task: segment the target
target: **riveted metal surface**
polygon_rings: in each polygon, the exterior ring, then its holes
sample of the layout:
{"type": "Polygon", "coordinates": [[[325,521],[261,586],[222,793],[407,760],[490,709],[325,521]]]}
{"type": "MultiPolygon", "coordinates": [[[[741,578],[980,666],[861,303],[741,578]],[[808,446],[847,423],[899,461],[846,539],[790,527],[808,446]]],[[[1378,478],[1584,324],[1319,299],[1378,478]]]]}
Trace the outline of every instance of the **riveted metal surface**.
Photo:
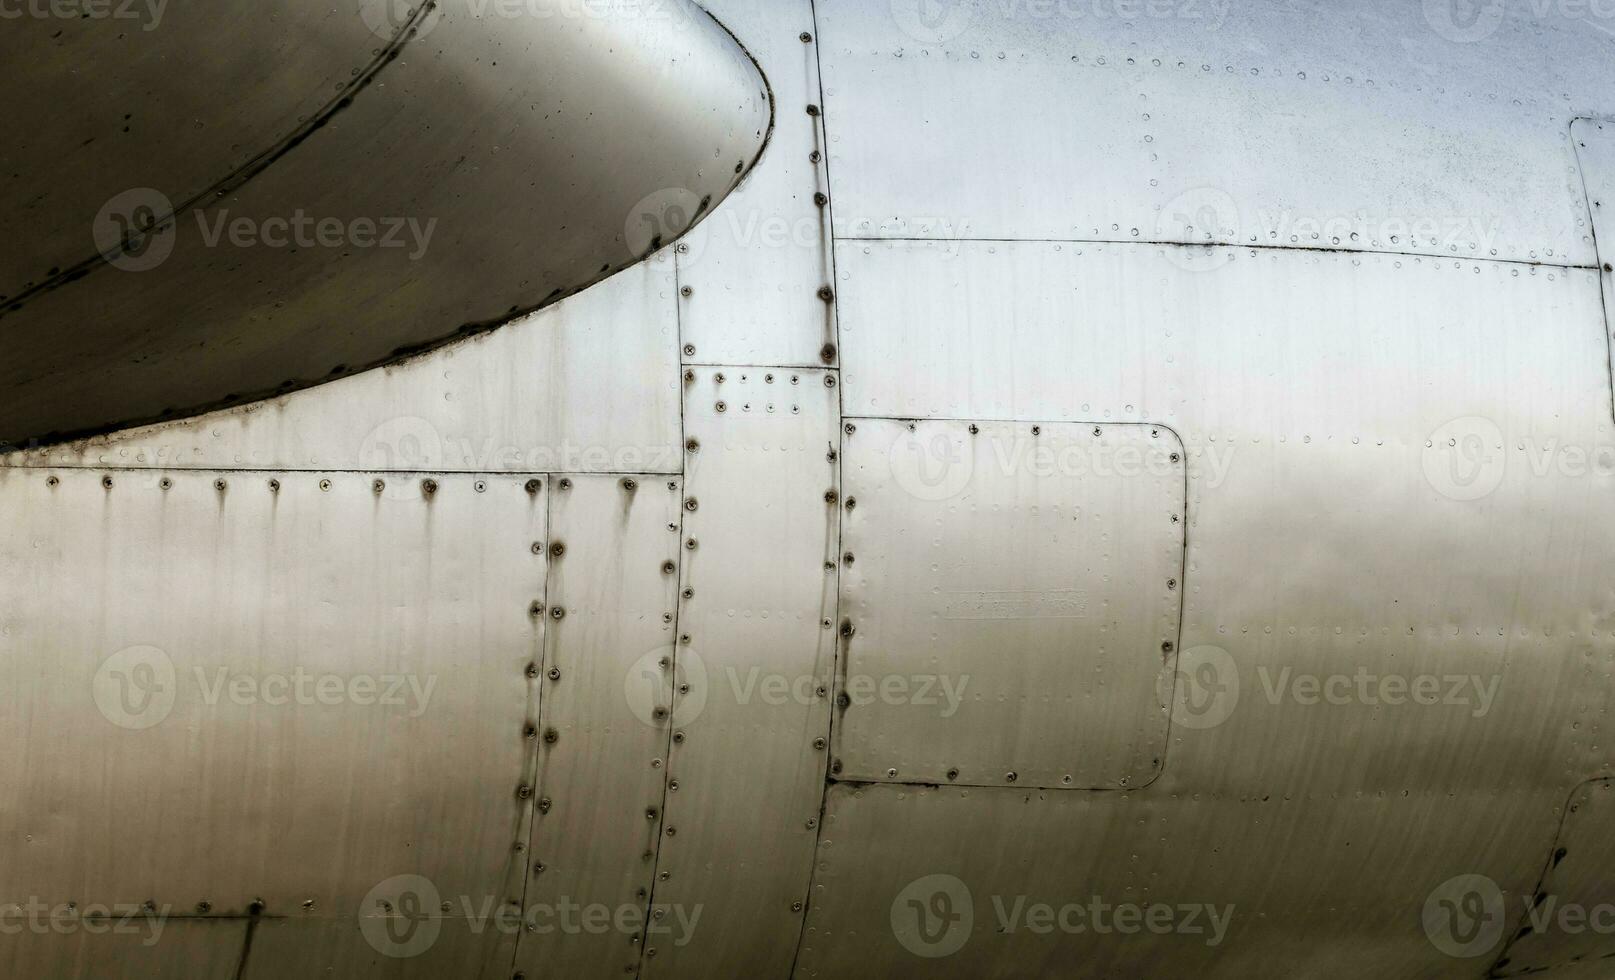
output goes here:
{"type": "Polygon", "coordinates": [[[663,568],[680,557],[681,480],[649,474],[633,479],[577,475],[568,489],[551,494],[549,604],[566,615],[549,626],[543,671],[537,795],[550,803],[534,816],[525,904],[531,920],[545,931],[523,932],[515,966],[531,976],[609,976],[637,967],[660,835],[673,674],[674,626],[671,620],[678,603],[678,577],[663,568]],[[573,930],[562,916],[570,905],[590,911],[577,914],[573,930]]]}
{"type": "Polygon", "coordinates": [[[683,337],[695,347],[694,362],[727,364],[820,365],[826,363],[826,345],[835,345],[834,306],[819,299],[818,290],[831,282],[830,215],[820,115],[807,113],[821,101],[814,17],[810,0],[758,4],[752,0],[722,0],[705,6],[738,36],[765,69],[776,107],[775,127],[763,158],[738,189],[684,240],[678,259],[680,282],[691,290],[681,301],[683,337]]]}
{"type": "Polygon", "coordinates": [[[838,663],[835,753],[842,779],[1094,789],[1140,788],[1158,776],[1165,755],[1183,573],[1185,473],[1181,445],[1171,430],[1147,425],[972,423],[955,420],[910,422],[864,418],[848,424],[843,437],[842,613],[853,625],[838,663]]]}
{"type": "Polygon", "coordinates": [[[529,542],[546,539],[544,493],[518,477],[435,476],[396,500],[377,488],[375,474],[32,471],[0,472],[8,519],[0,536],[0,673],[13,696],[0,713],[0,733],[19,749],[0,761],[3,889],[0,902],[144,902],[217,914],[315,914],[351,920],[378,884],[402,875],[421,876],[446,896],[519,897],[525,863],[512,844],[525,840],[530,803],[517,792],[535,754],[522,735],[535,713],[524,668],[542,655],[543,621],[529,615],[533,599],[542,600],[545,569],[529,542]],[[68,758],[96,759],[95,766],[67,766],[68,758]]]}
{"type": "Polygon", "coordinates": [[[30,923],[26,913],[4,910],[9,927],[15,928],[0,945],[0,965],[6,976],[80,980],[236,980],[246,929],[246,922],[169,919],[126,908],[109,915],[105,922],[74,921],[61,911],[55,925],[42,915],[30,923]]]}
{"type": "Polygon", "coordinates": [[[1578,17],[1569,8],[1491,3],[1472,7],[1384,0],[1346,4],[1168,2],[1135,7],[1129,15],[1104,4],[925,4],[820,0],[821,42],[838,236],[1204,242],[1404,252],[1591,264],[1593,251],[1582,192],[1565,132],[1573,116],[1608,107],[1607,93],[1615,80],[1607,15],[1578,17]]]}
{"type": "Polygon", "coordinates": [[[669,916],[700,919],[692,933],[648,944],[641,974],[648,977],[781,976],[789,972],[801,926],[824,783],[836,630],[836,506],[824,498],[837,488],[837,393],[832,372],[759,367],[709,368],[696,368],[685,390],[685,430],[701,447],[688,461],[686,494],[700,503],[684,520],[683,598],[678,629],[692,640],[679,646],[666,823],[653,902],[669,916]]]}
{"type": "Polygon", "coordinates": [[[449,911],[423,906],[387,913],[374,906],[356,916],[331,917],[312,915],[261,919],[255,925],[238,980],[279,980],[308,977],[341,977],[356,980],[438,980],[447,976],[469,980],[509,980],[512,958],[525,921],[519,908],[484,898],[433,892],[427,897],[449,902],[449,911]]]}
{"type": "Polygon", "coordinates": [[[0,466],[100,466],[504,472],[574,471],[678,472],[681,466],[676,289],[670,249],[525,320],[421,358],[276,399],[181,422],[161,424],[43,449],[0,455],[0,466]]]}
{"type": "MultiPolygon", "coordinates": [[[[1608,873],[1615,860],[1615,784],[1607,778],[1585,782],[1571,794],[1559,836],[1547,857],[1541,880],[1532,893],[1504,896],[1505,922],[1514,933],[1493,967],[1493,975],[1514,976],[1537,973],[1571,965],[1602,960],[1603,976],[1611,971],[1610,959],[1615,958],[1615,883],[1608,873]]],[[[1448,913],[1459,918],[1460,928],[1476,902],[1458,899],[1448,913]]],[[[1480,907],[1491,897],[1486,879],[1477,883],[1477,891],[1485,892],[1480,907]]]]}
{"type": "Polygon", "coordinates": [[[1409,796],[1341,791],[1320,781],[1311,788],[1223,796],[1189,793],[1103,793],[883,785],[830,787],[798,977],[927,975],[964,978],[1165,976],[1426,977],[1471,978],[1484,975],[1488,960],[1453,956],[1438,947],[1421,925],[1422,903],[1465,861],[1486,864],[1499,885],[1517,895],[1534,881],[1541,863],[1517,845],[1537,832],[1525,806],[1465,822],[1444,817],[1454,809],[1474,812],[1496,800],[1495,792],[1416,792],[1409,796]],[[1421,832],[1436,823],[1443,833],[1421,832]]]}
{"type": "MultiPolygon", "coordinates": [[[[1607,330],[1611,338],[1615,338],[1615,120],[1582,118],[1575,120],[1571,128],[1571,139],[1574,144],[1589,206],[1603,288],[1607,330]]],[[[1611,343],[1612,373],[1615,373],[1615,343],[1611,343]]]]}
{"type": "MultiPolygon", "coordinates": [[[[202,188],[161,184],[106,199],[101,213],[73,198],[56,202],[82,246],[72,261],[26,252],[34,266],[24,282],[3,283],[0,313],[14,354],[0,370],[0,442],[56,441],[238,404],[333,380],[502,323],[584,288],[669,243],[724,197],[756,159],[771,119],[765,81],[727,31],[687,0],[662,2],[652,17],[635,5],[578,6],[565,0],[537,0],[514,8],[440,4],[395,21],[395,0],[366,0],[298,17],[298,21],[347,19],[326,56],[345,77],[354,57],[353,36],[378,14],[389,28],[373,36],[365,69],[326,90],[327,104],[269,144],[230,149],[251,159],[235,171],[212,173],[202,188]],[[653,230],[631,219],[668,187],[685,188],[695,204],[653,230]]],[[[267,75],[264,86],[305,91],[327,73],[303,71],[277,52],[302,40],[245,15],[230,31],[211,33],[175,8],[165,21],[179,54],[164,59],[160,48],[120,59],[138,67],[130,90],[194,88],[240,80],[231,59],[197,55],[222,36],[267,75]]],[[[7,22],[41,48],[125,32],[115,18],[27,17],[7,22]]],[[[123,156],[140,156],[165,130],[158,126],[99,134],[123,156]]],[[[42,106],[46,130],[58,116],[45,74],[21,86],[21,101],[42,106]]],[[[151,37],[133,31],[120,46],[137,46],[151,37]]],[[[170,143],[161,155],[184,154],[184,143],[170,143]]],[[[212,111],[235,115],[228,98],[212,111]]]]}

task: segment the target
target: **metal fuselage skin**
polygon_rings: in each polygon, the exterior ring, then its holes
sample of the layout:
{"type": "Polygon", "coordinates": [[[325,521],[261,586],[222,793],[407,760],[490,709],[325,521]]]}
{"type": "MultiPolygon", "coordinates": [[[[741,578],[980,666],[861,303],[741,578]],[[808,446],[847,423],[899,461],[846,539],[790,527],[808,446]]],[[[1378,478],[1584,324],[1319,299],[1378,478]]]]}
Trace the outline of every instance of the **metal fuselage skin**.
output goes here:
{"type": "MultiPolygon", "coordinates": [[[[706,4],[766,76],[774,126],[756,167],[689,233],[593,287],[489,333],[367,373],[206,416],[7,455],[0,473],[0,684],[15,694],[0,711],[0,924],[10,975],[53,977],[1445,977],[1605,977],[1615,950],[1615,818],[1608,719],[1615,659],[1615,449],[1609,345],[1615,194],[1615,9],[1561,4],[1106,2],[714,0],[706,4]]],[[[623,243],[646,225],[684,228],[692,189],[671,185],[620,214],[623,243]]],[[[526,16],[443,4],[442,18],[526,16]]]]}

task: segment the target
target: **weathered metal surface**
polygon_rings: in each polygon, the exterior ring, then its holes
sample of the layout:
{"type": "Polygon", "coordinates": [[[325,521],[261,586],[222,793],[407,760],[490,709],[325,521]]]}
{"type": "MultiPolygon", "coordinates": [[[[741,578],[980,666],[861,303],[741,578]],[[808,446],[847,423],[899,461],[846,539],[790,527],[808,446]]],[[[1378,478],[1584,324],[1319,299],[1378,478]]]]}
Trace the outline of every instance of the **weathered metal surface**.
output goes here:
{"type": "Polygon", "coordinates": [[[303,913],[352,919],[376,884],[397,875],[423,875],[446,895],[519,897],[525,863],[511,848],[525,836],[530,800],[519,789],[536,749],[522,736],[533,715],[525,666],[541,657],[543,623],[528,607],[542,596],[546,560],[531,545],[546,540],[543,488],[520,477],[396,476],[392,474],[30,471],[0,472],[9,519],[0,533],[0,668],[9,691],[0,730],[11,744],[28,746],[0,761],[0,837],[6,841],[0,902],[155,903],[178,914],[303,913]],[[391,480],[411,492],[395,499],[377,485],[391,480]]]}
{"type": "MultiPolygon", "coordinates": [[[[1533,893],[1506,896],[1490,878],[1477,878],[1472,887],[1452,896],[1450,908],[1439,910],[1456,919],[1449,928],[1479,932],[1502,925],[1507,941],[1493,966],[1493,975],[1516,976],[1615,958],[1615,883],[1609,876],[1615,857],[1615,785],[1607,778],[1586,782],[1571,794],[1560,832],[1533,893]],[[1500,900],[1504,914],[1496,926],[1485,914],[1475,915],[1477,909],[1493,910],[1500,900]]],[[[1604,962],[1601,968],[1607,976],[1612,964],[1604,962]]]]}
{"type": "Polygon", "coordinates": [[[672,686],[683,481],[654,475],[632,477],[564,476],[551,494],[547,650],[541,666],[543,694],[536,739],[540,760],[535,790],[539,804],[527,857],[529,876],[524,903],[540,932],[523,933],[516,966],[530,976],[615,976],[637,968],[661,828],[672,686]]]}
{"type": "MultiPolygon", "coordinates": [[[[1527,805],[1468,821],[1450,819],[1451,810],[1477,812],[1497,791],[1383,793],[1348,790],[1321,778],[1312,784],[1241,793],[1139,791],[1126,793],[882,785],[831,787],[815,872],[814,893],[796,976],[813,977],[913,975],[966,978],[1167,976],[1424,977],[1474,978],[1485,975],[1489,959],[1457,958],[1439,948],[1421,925],[1422,903],[1467,862],[1485,864],[1501,888],[1528,891],[1541,866],[1520,844],[1541,831],[1527,805]]],[[[1553,808],[1541,796],[1521,794],[1516,799],[1553,808]]]]}
{"type": "Polygon", "coordinates": [[[447,913],[430,905],[399,907],[388,913],[375,906],[347,916],[298,915],[287,918],[266,918],[256,922],[236,980],[279,980],[308,977],[340,977],[358,980],[433,980],[447,976],[469,980],[509,980],[514,949],[527,921],[519,908],[482,897],[440,892],[422,887],[424,892],[388,892],[393,895],[414,895],[424,903],[436,898],[449,904],[447,913]]]}
{"type": "Polygon", "coordinates": [[[1161,426],[894,420],[850,419],[843,429],[842,608],[853,627],[838,664],[835,762],[841,779],[1091,789],[1138,789],[1156,779],[1165,756],[1183,580],[1185,467],[1176,434],[1161,426]]]}
{"type": "Polygon", "coordinates": [[[686,434],[695,443],[687,457],[684,580],[678,655],[666,817],[653,903],[668,918],[700,921],[690,932],[647,944],[643,977],[780,976],[789,972],[800,930],[824,785],[836,638],[837,503],[837,389],[833,372],[782,368],[694,368],[685,388],[686,434]]]}
{"type": "Polygon", "coordinates": [[[775,125],[767,151],[739,188],[682,242],[678,258],[680,283],[689,289],[680,306],[684,341],[694,347],[689,359],[701,363],[795,365],[835,364],[834,304],[820,297],[820,290],[832,284],[828,182],[825,170],[816,27],[811,2],[804,0],[759,4],[751,0],[725,0],[707,5],[709,10],[746,42],[749,51],[765,65],[776,108],[775,125]]]}
{"type": "Polygon", "coordinates": [[[838,237],[1040,239],[1252,244],[1590,264],[1593,252],[1586,205],[1565,132],[1573,116],[1609,110],[1608,92],[1615,81],[1610,11],[1587,12],[1587,5],[1367,1],[1349,4],[1172,0],[1155,3],[869,3],[859,0],[818,2],[838,237]]]}
{"type": "Polygon", "coordinates": [[[161,424],[38,450],[0,455],[0,466],[94,466],[508,472],[678,472],[681,467],[678,329],[672,252],[664,253],[525,320],[421,358],[276,399],[181,422],[161,424]]]}
{"type": "Polygon", "coordinates": [[[30,180],[10,183],[11,219],[42,223],[48,245],[35,249],[33,235],[10,235],[0,271],[0,318],[12,354],[0,375],[0,444],[52,441],[259,399],[341,377],[504,322],[626,268],[684,231],[738,182],[763,145],[771,110],[762,76],[723,28],[687,0],[666,0],[654,9],[540,0],[514,7],[448,3],[401,10],[394,0],[367,0],[287,15],[236,0],[198,17],[176,4],[156,31],[132,31],[116,17],[10,17],[12,89],[29,113],[18,127],[45,133],[5,171],[28,168],[30,180]],[[63,77],[114,46],[126,94],[80,119],[66,114],[53,96],[63,77]],[[672,223],[647,232],[632,219],[645,200],[667,187],[688,188],[697,204],[672,223]],[[103,166],[106,156],[146,158],[137,171],[152,184],[116,184],[124,168],[103,166]],[[206,133],[197,160],[169,169],[167,162],[187,155],[194,125],[206,133]],[[62,194],[54,189],[80,170],[97,174],[84,189],[62,194]],[[67,178],[37,164],[39,156],[70,158],[67,178]],[[227,121],[263,107],[266,119],[248,127],[227,121]],[[242,108],[226,85],[259,90],[242,108]],[[232,57],[200,57],[222,38],[232,57]],[[65,151],[61,143],[86,132],[96,138],[65,151]],[[309,90],[323,92],[318,109],[307,106],[309,90]]]}
{"type": "Polygon", "coordinates": [[[32,977],[53,980],[236,980],[246,932],[245,921],[190,920],[159,917],[132,906],[116,909],[107,908],[104,918],[78,918],[60,907],[32,912],[0,906],[0,919],[8,931],[0,945],[0,967],[8,977],[32,977]]]}
{"type": "MultiPolygon", "coordinates": [[[[1591,211],[1591,220],[1602,278],[1606,328],[1611,338],[1615,341],[1615,120],[1582,118],[1575,120],[1571,128],[1571,138],[1576,148],[1580,172],[1591,211]]],[[[1611,344],[1612,373],[1615,373],[1615,343],[1611,344]]]]}

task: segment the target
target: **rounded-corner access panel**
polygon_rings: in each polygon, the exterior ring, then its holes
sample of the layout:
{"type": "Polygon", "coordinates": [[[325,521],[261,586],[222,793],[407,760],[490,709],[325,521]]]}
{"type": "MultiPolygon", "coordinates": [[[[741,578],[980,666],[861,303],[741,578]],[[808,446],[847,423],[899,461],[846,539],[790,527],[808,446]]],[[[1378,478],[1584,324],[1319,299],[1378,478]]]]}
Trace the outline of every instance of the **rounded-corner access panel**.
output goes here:
{"type": "Polygon", "coordinates": [[[6,68],[35,149],[6,157],[76,160],[113,140],[138,167],[91,167],[92,184],[68,192],[48,184],[0,196],[0,213],[41,231],[0,247],[0,322],[11,354],[0,374],[0,448],[45,444],[266,398],[388,363],[552,303],[640,260],[686,232],[740,181],[766,142],[773,112],[768,86],[752,59],[724,28],[688,0],[659,5],[659,17],[624,7],[585,13],[559,0],[541,0],[521,8],[421,7],[395,22],[390,0],[268,10],[231,0],[230,59],[200,57],[220,43],[215,20],[175,5],[153,31],[130,31],[116,19],[21,19],[12,28],[31,41],[6,68]],[[81,70],[90,57],[124,81],[121,112],[75,117],[47,98],[64,65],[81,70]],[[211,89],[250,91],[276,125],[242,125],[234,101],[190,94],[211,89]],[[181,112],[200,135],[184,140],[154,121],[181,112]],[[48,137],[71,129],[73,153],[48,137]],[[109,48],[105,33],[129,35],[109,48]]]}
{"type": "Polygon", "coordinates": [[[859,418],[847,421],[843,437],[842,579],[843,649],[838,665],[835,755],[839,779],[1083,789],[1135,789],[1151,783],[1164,766],[1181,610],[1186,482],[1183,447],[1171,428],[1145,423],[1051,423],[859,418]]]}

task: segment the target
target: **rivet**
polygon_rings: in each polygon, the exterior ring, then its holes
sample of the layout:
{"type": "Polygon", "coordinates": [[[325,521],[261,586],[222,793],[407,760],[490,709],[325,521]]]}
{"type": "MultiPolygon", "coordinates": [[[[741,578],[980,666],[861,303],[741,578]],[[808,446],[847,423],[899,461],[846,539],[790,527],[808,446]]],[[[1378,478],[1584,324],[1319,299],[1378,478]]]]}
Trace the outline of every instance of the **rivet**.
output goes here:
{"type": "Polygon", "coordinates": [[[526,784],[520,784],[517,790],[517,796],[522,799],[527,799],[531,797],[533,792],[532,788],[526,784]]]}
{"type": "Polygon", "coordinates": [[[720,400],[715,403],[715,409],[717,413],[725,413],[727,408],[725,401],[720,400]]]}
{"type": "Polygon", "coordinates": [[[558,740],[559,734],[557,730],[553,728],[547,728],[544,733],[544,741],[548,744],[555,744],[558,740]]]}
{"type": "Polygon", "coordinates": [[[809,818],[806,822],[807,829],[815,829],[817,826],[817,822],[816,818],[809,818]]]}
{"type": "Polygon", "coordinates": [[[837,492],[833,489],[825,491],[824,500],[828,503],[834,504],[838,498],[837,492]]]}
{"type": "MultiPolygon", "coordinates": [[[[633,493],[637,491],[638,487],[637,481],[631,478],[624,478],[620,483],[622,490],[629,493],[633,493]]],[[[568,484],[562,488],[566,489],[570,486],[568,484]]]]}
{"type": "Polygon", "coordinates": [[[850,551],[843,556],[843,561],[845,565],[850,565],[854,563],[855,557],[850,551]]]}
{"type": "Polygon", "coordinates": [[[196,910],[199,914],[207,914],[212,910],[211,902],[204,900],[197,903],[196,910]]]}
{"type": "MultiPolygon", "coordinates": [[[[693,296],[693,287],[686,285],[680,289],[681,296],[688,297],[693,296]]],[[[687,354],[693,353],[694,349],[693,345],[685,345],[685,350],[687,354]]]]}
{"type": "Polygon", "coordinates": [[[846,434],[854,434],[856,431],[856,426],[852,423],[846,423],[844,426],[844,430],[846,434]]]}
{"type": "Polygon", "coordinates": [[[677,743],[681,743],[685,741],[685,733],[681,731],[674,733],[672,737],[673,742],[677,743]]]}
{"type": "Polygon", "coordinates": [[[485,493],[487,488],[486,481],[478,480],[473,484],[474,492],[479,493],[485,493]]]}
{"type": "Polygon", "coordinates": [[[681,597],[687,600],[693,598],[694,594],[693,587],[687,587],[681,590],[681,597]]]}
{"type": "Polygon", "coordinates": [[[109,490],[112,489],[114,484],[113,479],[109,476],[104,476],[102,480],[102,484],[104,488],[109,490]]]}
{"type": "Polygon", "coordinates": [[[562,675],[560,668],[556,667],[551,667],[547,673],[550,680],[554,681],[558,681],[561,679],[562,675]]]}
{"type": "Polygon", "coordinates": [[[546,866],[541,862],[535,862],[533,866],[533,873],[536,875],[541,874],[546,870],[546,866]]]}
{"type": "Polygon", "coordinates": [[[1034,436],[1040,435],[1041,431],[1041,427],[1037,425],[1034,425],[1031,430],[1034,436]]]}
{"type": "Polygon", "coordinates": [[[648,820],[655,821],[658,817],[658,811],[654,808],[648,808],[646,811],[646,817],[648,820]]]}
{"type": "Polygon", "coordinates": [[[687,440],[685,448],[688,452],[693,454],[699,452],[699,443],[694,437],[687,440]]]}
{"type": "Polygon", "coordinates": [[[817,750],[823,750],[826,746],[826,740],[822,737],[818,737],[813,740],[813,747],[817,750]]]}
{"type": "Polygon", "coordinates": [[[840,632],[842,636],[849,637],[855,634],[855,628],[850,620],[844,620],[841,625],[840,632]]]}
{"type": "Polygon", "coordinates": [[[699,505],[697,499],[692,497],[685,500],[684,505],[684,509],[688,512],[694,512],[698,510],[699,505]]]}
{"type": "Polygon", "coordinates": [[[543,603],[539,601],[535,601],[530,604],[529,611],[530,616],[537,617],[541,617],[545,611],[545,607],[543,603]]]}
{"type": "Polygon", "coordinates": [[[681,634],[680,639],[680,643],[683,645],[689,645],[692,641],[692,636],[689,634],[681,634]]]}
{"type": "Polygon", "coordinates": [[[797,901],[793,902],[791,907],[793,912],[798,912],[802,911],[803,907],[803,902],[797,901]]]}
{"type": "Polygon", "coordinates": [[[680,787],[680,783],[676,780],[669,780],[668,787],[670,791],[677,791],[680,787]]]}
{"type": "Polygon", "coordinates": [[[683,254],[688,253],[689,249],[689,244],[681,242],[677,245],[676,250],[678,253],[683,254]]]}
{"type": "MultiPolygon", "coordinates": [[[[562,478],[558,484],[558,488],[562,491],[569,491],[572,487],[572,481],[568,478],[562,478]]],[[[633,481],[625,479],[624,484],[625,489],[632,489],[633,481]]]]}
{"type": "Polygon", "coordinates": [[[850,511],[856,508],[856,498],[852,497],[848,497],[845,504],[846,509],[850,511]]]}
{"type": "Polygon", "coordinates": [[[822,152],[815,150],[810,152],[809,161],[816,164],[822,160],[822,152]]]}
{"type": "MultiPolygon", "coordinates": [[[[163,490],[169,490],[172,486],[172,479],[164,477],[159,482],[159,487],[163,490]]],[[[53,477],[48,481],[49,485],[55,486],[55,478],[53,477]]]]}
{"type": "Polygon", "coordinates": [[[667,717],[668,711],[664,708],[659,706],[653,710],[653,715],[657,720],[661,720],[667,717]]]}
{"type": "Polygon", "coordinates": [[[823,192],[817,192],[814,197],[816,205],[822,208],[828,204],[828,198],[823,192]]]}
{"type": "MultiPolygon", "coordinates": [[[[821,349],[820,356],[822,361],[828,364],[835,361],[837,354],[837,347],[833,344],[825,344],[821,349]]],[[[793,384],[797,380],[793,377],[793,384]]]]}
{"type": "MultiPolygon", "coordinates": [[[[323,479],[319,481],[319,489],[324,492],[329,492],[333,486],[329,479],[323,479]]],[[[272,489],[278,490],[278,484],[272,482],[272,489]]]]}
{"type": "Polygon", "coordinates": [[[217,491],[222,492],[227,489],[227,483],[223,478],[215,479],[214,486],[217,491]]]}
{"type": "Polygon", "coordinates": [[[1101,435],[1101,430],[1099,427],[1095,427],[1092,434],[1097,437],[1101,435]]]}
{"type": "Polygon", "coordinates": [[[378,478],[373,481],[372,488],[374,493],[381,494],[385,489],[385,484],[384,480],[378,478]]]}
{"type": "Polygon", "coordinates": [[[693,369],[687,369],[684,373],[684,380],[688,383],[693,383],[696,379],[696,374],[693,369]]]}
{"type": "Polygon", "coordinates": [[[676,836],[676,827],[668,826],[665,831],[667,837],[676,836]]]}
{"type": "Polygon", "coordinates": [[[957,779],[959,775],[959,770],[956,768],[951,768],[946,772],[947,777],[951,782],[957,779]]]}
{"type": "Polygon", "coordinates": [[[889,778],[898,776],[898,770],[895,768],[889,768],[887,771],[887,775],[889,778]]]}
{"type": "Polygon", "coordinates": [[[836,378],[832,375],[826,375],[824,382],[826,388],[834,388],[836,385],[836,378]]]}
{"type": "MultiPolygon", "coordinates": [[[[529,725],[524,726],[523,733],[524,738],[528,740],[535,740],[538,736],[538,732],[536,726],[529,725]]],[[[519,851],[521,848],[517,847],[519,851]]]]}
{"type": "Polygon", "coordinates": [[[536,663],[530,662],[525,669],[526,675],[530,678],[535,678],[539,675],[540,669],[539,665],[536,663]]]}
{"type": "Polygon", "coordinates": [[[553,542],[550,547],[550,551],[553,556],[558,558],[563,556],[565,553],[565,545],[561,542],[553,542]]]}
{"type": "Polygon", "coordinates": [[[697,538],[691,538],[686,541],[685,546],[687,550],[694,551],[698,546],[697,538]]]}
{"type": "Polygon", "coordinates": [[[536,494],[542,489],[542,482],[537,479],[531,479],[525,482],[525,489],[528,494],[536,494]]]}
{"type": "Polygon", "coordinates": [[[1174,577],[1174,579],[1169,579],[1167,585],[1170,590],[1175,590],[1177,586],[1177,581],[1174,577]]]}
{"type": "Polygon", "coordinates": [[[422,490],[425,495],[430,496],[437,492],[438,486],[435,480],[429,478],[422,481],[422,490]]]}
{"type": "Polygon", "coordinates": [[[850,696],[847,692],[842,692],[837,695],[837,702],[838,706],[844,709],[850,706],[851,703],[850,696]]]}
{"type": "Polygon", "coordinates": [[[46,482],[49,487],[55,487],[59,485],[59,478],[55,476],[48,477],[46,482]]]}
{"type": "Polygon", "coordinates": [[[556,606],[551,609],[550,614],[551,618],[558,621],[562,619],[567,615],[564,607],[556,606]]]}
{"type": "Polygon", "coordinates": [[[1177,463],[1180,459],[1180,455],[1175,452],[1170,454],[1170,462],[1177,463]]]}
{"type": "Polygon", "coordinates": [[[541,812],[548,812],[552,806],[552,800],[547,797],[543,797],[538,802],[538,807],[541,812]]]}
{"type": "Polygon", "coordinates": [[[1007,772],[1005,777],[1007,782],[1015,782],[1018,777],[1016,772],[1012,771],[1007,772]]]}
{"type": "Polygon", "coordinates": [[[726,379],[726,375],[722,372],[717,372],[714,377],[715,383],[720,384],[724,383],[726,379]]]}
{"type": "Polygon", "coordinates": [[[672,561],[665,561],[662,566],[662,570],[663,574],[672,575],[676,570],[676,564],[672,561]]]}
{"type": "Polygon", "coordinates": [[[813,39],[812,35],[808,32],[804,32],[799,35],[799,40],[803,43],[811,43],[813,39]]]}
{"type": "Polygon", "coordinates": [[[830,286],[826,285],[820,287],[817,294],[820,299],[827,303],[831,302],[835,299],[834,292],[830,286]]]}
{"type": "Polygon", "coordinates": [[[820,113],[820,107],[815,104],[809,104],[806,108],[807,114],[811,116],[818,116],[820,113]]]}
{"type": "Polygon", "coordinates": [[[313,910],[315,907],[315,900],[311,899],[307,899],[302,902],[302,908],[306,911],[313,910]]]}
{"type": "Polygon", "coordinates": [[[1171,653],[1175,647],[1173,642],[1169,640],[1162,643],[1161,648],[1164,653],[1171,653]]]}
{"type": "Polygon", "coordinates": [[[534,542],[531,546],[531,552],[535,555],[543,555],[546,549],[543,542],[534,542]]]}

